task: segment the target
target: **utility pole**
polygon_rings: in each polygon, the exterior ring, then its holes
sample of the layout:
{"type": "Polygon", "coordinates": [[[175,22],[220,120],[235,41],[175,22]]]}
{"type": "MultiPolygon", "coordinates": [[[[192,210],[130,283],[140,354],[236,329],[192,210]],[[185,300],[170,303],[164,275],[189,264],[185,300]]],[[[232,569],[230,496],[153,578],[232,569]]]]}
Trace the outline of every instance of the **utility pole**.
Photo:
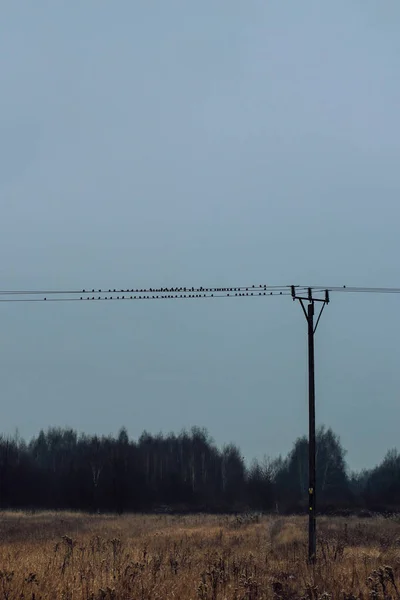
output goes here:
{"type": "Polygon", "coordinates": [[[308,510],[309,516],[308,559],[310,564],[316,563],[316,446],[315,423],[315,371],[314,348],[314,336],[325,305],[329,303],[329,293],[326,289],[324,298],[313,298],[313,290],[309,288],[307,297],[301,297],[296,295],[296,286],[291,286],[291,290],[293,301],[299,300],[307,321],[308,335],[308,356],[309,402],[309,488],[308,493],[309,499],[308,510]],[[322,306],[314,327],[315,302],[321,302],[322,306]],[[307,311],[303,302],[308,302],[307,311]]]}

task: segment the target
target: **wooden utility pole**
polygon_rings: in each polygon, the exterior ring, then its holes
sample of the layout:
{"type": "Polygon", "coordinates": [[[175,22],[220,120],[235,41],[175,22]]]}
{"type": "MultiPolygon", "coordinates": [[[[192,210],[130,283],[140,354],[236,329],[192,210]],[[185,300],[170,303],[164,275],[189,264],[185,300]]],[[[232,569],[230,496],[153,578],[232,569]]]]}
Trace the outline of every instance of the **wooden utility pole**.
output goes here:
{"type": "Polygon", "coordinates": [[[314,348],[314,336],[325,305],[329,303],[329,293],[326,289],[324,298],[313,298],[313,290],[308,288],[308,298],[296,296],[296,286],[291,286],[293,300],[299,300],[307,321],[308,335],[308,356],[309,402],[309,484],[308,495],[309,499],[308,508],[309,521],[308,552],[308,559],[311,564],[316,563],[316,444],[315,421],[315,371],[314,348]],[[314,310],[315,302],[321,302],[322,306],[315,327],[314,324],[314,310]],[[308,301],[307,311],[303,303],[308,301]]]}
{"type": "Polygon", "coordinates": [[[316,451],[315,428],[315,373],[314,350],[314,304],[312,301],[308,306],[307,314],[308,328],[308,359],[309,381],[309,491],[309,550],[308,554],[310,562],[315,562],[316,552],[316,495],[315,491],[316,485],[316,451]]]}

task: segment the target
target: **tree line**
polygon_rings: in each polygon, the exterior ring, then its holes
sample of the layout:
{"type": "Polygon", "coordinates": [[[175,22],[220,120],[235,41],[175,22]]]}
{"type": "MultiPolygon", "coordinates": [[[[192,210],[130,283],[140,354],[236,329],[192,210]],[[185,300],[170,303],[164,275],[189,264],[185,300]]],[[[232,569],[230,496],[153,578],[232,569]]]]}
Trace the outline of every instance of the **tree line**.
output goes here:
{"type": "MultiPolygon", "coordinates": [[[[286,458],[255,460],[247,467],[238,447],[233,444],[218,448],[205,429],[194,427],[189,431],[168,435],[143,433],[137,441],[130,440],[124,427],[117,436],[78,435],[73,429],[49,428],[27,443],[17,435],[12,437],[0,436],[0,509],[61,509],[108,512],[141,511],[178,511],[237,512],[252,510],[285,513],[305,511],[308,493],[308,441],[306,437],[298,438],[286,458]]],[[[400,454],[395,450],[389,451],[383,461],[375,468],[357,473],[349,473],[340,439],[330,428],[320,427],[317,432],[317,490],[318,511],[327,512],[350,511],[397,511],[400,505],[400,454]]]]}

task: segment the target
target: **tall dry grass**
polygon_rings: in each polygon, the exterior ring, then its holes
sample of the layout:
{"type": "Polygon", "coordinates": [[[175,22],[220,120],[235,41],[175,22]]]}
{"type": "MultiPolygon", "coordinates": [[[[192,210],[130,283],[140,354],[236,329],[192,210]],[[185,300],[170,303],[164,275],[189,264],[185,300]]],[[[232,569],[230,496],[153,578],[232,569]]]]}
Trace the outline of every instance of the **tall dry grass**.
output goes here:
{"type": "Polygon", "coordinates": [[[346,600],[364,599],[385,600],[400,598],[400,521],[380,518],[362,521],[358,519],[320,518],[318,532],[318,560],[315,566],[307,565],[307,525],[305,519],[298,517],[281,518],[277,517],[159,516],[92,516],[68,513],[2,513],[0,519],[0,600],[29,599],[98,600],[102,599],[141,600],[181,599],[186,600],[339,599],[346,600]]]}

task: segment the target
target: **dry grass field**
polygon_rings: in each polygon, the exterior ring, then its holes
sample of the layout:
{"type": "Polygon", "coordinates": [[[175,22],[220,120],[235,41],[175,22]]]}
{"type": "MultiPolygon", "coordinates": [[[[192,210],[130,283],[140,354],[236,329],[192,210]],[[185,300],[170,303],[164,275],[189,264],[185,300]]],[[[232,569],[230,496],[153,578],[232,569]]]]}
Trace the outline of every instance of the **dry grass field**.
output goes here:
{"type": "Polygon", "coordinates": [[[189,600],[334,599],[400,599],[400,520],[392,519],[320,518],[318,525],[318,563],[313,567],[306,563],[306,519],[298,517],[280,517],[172,516],[92,516],[68,513],[2,513],[0,519],[0,600],[28,599],[101,600],[111,599],[142,600],[181,599],[189,600]]]}

